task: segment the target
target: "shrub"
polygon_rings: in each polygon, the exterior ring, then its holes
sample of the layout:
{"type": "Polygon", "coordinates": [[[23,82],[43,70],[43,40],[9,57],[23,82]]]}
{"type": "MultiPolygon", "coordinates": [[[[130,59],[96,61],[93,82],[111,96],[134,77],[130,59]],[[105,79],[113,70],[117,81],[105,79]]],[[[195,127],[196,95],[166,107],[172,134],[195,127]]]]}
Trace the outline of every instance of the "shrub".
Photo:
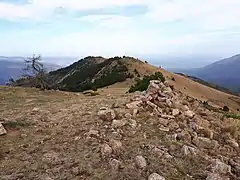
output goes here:
{"type": "Polygon", "coordinates": [[[226,116],[227,118],[240,119],[240,114],[227,114],[226,116]]]}
{"type": "Polygon", "coordinates": [[[136,84],[131,86],[128,92],[131,93],[137,91],[143,91],[147,89],[149,85],[151,80],[161,80],[159,81],[164,82],[165,80],[165,79],[161,72],[156,72],[156,73],[149,76],[144,76],[143,79],[137,80],[136,84]]]}

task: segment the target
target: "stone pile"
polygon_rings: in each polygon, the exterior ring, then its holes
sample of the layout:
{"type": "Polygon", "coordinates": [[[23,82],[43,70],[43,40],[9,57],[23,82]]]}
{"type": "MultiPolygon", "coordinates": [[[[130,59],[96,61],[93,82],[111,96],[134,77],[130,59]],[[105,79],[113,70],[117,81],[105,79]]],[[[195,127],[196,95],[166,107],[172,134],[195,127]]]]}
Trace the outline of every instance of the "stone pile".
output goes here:
{"type": "MultiPolygon", "coordinates": [[[[149,153],[157,154],[162,159],[173,159],[180,155],[183,156],[200,156],[202,157],[212,164],[209,168],[210,169],[206,175],[208,180],[221,179],[228,179],[229,175],[231,175],[231,166],[218,159],[208,156],[207,151],[215,151],[221,147],[225,147],[225,144],[221,144],[215,137],[215,132],[211,129],[209,127],[211,123],[207,120],[199,119],[203,116],[208,117],[208,112],[203,109],[199,108],[199,102],[189,97],[187,97],[180,92],[173,90],[173,87],[166,82],[163,83],[157,80],[152,80],[146,92],[136,93],[130,101],[121,111],[126,114],[117,114],[116,110],[111,108],[101,108],[97,115],[102,121],[112,125],[104,125],[112,130],[117,134],[122,134],[129,133],[122,130],[127,126],[133,129],[127,131],[135,132],[138,127],[141,127],[141,123],[137,120],[140,115],[145,114],[149,114],[148,118],[151,117],[157,121],[158,125],[157,127],[160,132],[166,134],[166,138],[170,141],[179,141],[182,145],[180,149],[181,153],[177,155],[169,154],[169,148],[148,145],[149,153]]],[[[111,139],[108,142],[103,144],[101,148],[101,152],[104,157],[111,157],[112,154],[117,154],[123,150],[124,145],[119,141],[111,139]]],[[[147,169],[148,165],[148,161],[141,155],[139,155],[134,158],[136,167],[141,170],[147,169]]],[[[231,137],[226,140],[225,143],[236,149],[239,148],[238,142],[231,137]]],[[[110,163],[113,169],[117,169],[123,163],[117,159],[111,159],[110,163]]],[[[149,180],[166,179],[157,173],[154,173],[149,175],[149,180]]],[[[240,167],[239,163],[232,163],[235,171],[240,167]]],[[[144,138],[147,135],[143,134],[144,138]]]]}

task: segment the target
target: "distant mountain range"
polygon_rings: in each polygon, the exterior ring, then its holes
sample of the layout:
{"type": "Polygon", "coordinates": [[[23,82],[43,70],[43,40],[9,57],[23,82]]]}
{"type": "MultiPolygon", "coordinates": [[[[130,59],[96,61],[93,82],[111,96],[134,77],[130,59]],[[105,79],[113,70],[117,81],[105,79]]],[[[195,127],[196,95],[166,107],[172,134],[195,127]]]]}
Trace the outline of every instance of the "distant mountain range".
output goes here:
{"type": "Polygon", "coordinates": [[[226,88],[232,91],[233,92],[240,92],[240,54],[224,59],[213,63],[202,68],[193,69],[187,70],[174,70],[176,71],[202,79],[211,83],[213,83],[226,88]]]}
{"type": "MultiPolygon", "coordinates": [[[[0,85],[5,85],[8,81],[11,78],[16,79],[20,76],[22,75],[22,70],[25,66],[24,62],[24,58],[22,57],[10,57],[0,56],[0,85]]],[[[61,66],[52,63],[46,62],[45,61],[44,57],[43,59],[43,63],[47,70],[48,71],[52,71],[57,69],[61,67],[61,66]]]]}

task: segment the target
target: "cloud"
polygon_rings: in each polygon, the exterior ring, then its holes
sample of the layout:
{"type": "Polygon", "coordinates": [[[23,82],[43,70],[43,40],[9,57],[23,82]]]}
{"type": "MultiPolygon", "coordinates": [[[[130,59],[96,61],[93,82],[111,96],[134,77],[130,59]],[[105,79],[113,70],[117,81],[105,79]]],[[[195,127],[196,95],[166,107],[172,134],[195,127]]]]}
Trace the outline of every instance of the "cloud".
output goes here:
{"type": "Polygon", "coordinates": [[[8,34],[0,35],[0,38],[6,39],[5,50],[9,52],[13,49],[19,52],[29,51],[34,52],[62,54],[106,55],[143,54],[198,52],[198,51],[210,53],[213,51],[212,47],[217,47],[214,53],[227,52],[236,52],[240,44],[240,39],[239,35],[240,29],[239,19],[240,15],[240,0],[136,0],[32,0],[25,3],[14,3],[0,2],[0,27],[2,19],[10,21],[13,25],[17,24],[16,33],[14,27],[8,34]],[[32,27],[30,24],[37,21],[38,27],[32,27]],[[145,7],[140,11],[136,10],[141,7],[145,7]],[[26,29],[21,29],[22,25],[26,29]]]}

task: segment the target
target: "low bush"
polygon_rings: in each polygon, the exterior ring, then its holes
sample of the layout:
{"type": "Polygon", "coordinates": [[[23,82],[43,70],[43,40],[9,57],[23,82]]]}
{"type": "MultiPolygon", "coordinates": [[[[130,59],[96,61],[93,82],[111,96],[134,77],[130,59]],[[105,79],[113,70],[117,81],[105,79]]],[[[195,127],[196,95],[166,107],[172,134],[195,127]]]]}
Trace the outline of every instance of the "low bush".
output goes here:
{"type": "Polygon", "coordinates": [[[149,85],[151,80],[161,80],[159,81],[163,82],[165,81],[165,77],[163,76],[161,72],[157,72],[149,76],[144,76],[143,79],[141,79],[137,80],[136,84],[131,86],[128,92],[131,93],[137,91],[142,91],[147,90],[147,89],[149,85]]]}

